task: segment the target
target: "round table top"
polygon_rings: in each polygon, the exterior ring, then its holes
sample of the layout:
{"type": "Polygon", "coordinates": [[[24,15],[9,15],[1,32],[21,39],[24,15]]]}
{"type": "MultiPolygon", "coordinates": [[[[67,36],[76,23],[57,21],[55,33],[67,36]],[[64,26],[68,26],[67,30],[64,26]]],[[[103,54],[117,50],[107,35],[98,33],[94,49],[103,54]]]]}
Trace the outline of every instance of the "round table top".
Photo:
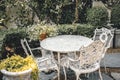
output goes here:
{"type": "Polygon", "coordinates": [[[41,44],[40,44],[42,48],[43,48],[47,50],[58,52],[69,52],[80,51],[78,50],[82,47],[80,46],[86,46],[93,42],[93,40],[87,37],[82,36],[78,35],[59,35],[59,36],[47,38],[41,41],[41,44]]]}

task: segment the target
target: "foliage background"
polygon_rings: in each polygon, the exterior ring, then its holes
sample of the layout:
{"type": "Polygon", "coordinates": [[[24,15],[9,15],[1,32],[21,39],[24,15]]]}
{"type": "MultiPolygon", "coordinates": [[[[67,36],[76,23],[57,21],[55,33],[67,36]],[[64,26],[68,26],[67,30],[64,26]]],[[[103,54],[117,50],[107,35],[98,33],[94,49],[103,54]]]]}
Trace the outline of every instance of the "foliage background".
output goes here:
{"type": "Polygon", "coordinates": [[[114,24],[113,27],[120,29],[120,5],[115,5],[117,6],[112,7],[112,12],[111,19],[111,23],[114,24]]]}
{"type": "Polygon", "coordinates": [[[106,26],[108,21],[108,14],[107,9],[100,7],[94,7],[90,9],[87,11],[87,22],[95,26],[106,26]]]}

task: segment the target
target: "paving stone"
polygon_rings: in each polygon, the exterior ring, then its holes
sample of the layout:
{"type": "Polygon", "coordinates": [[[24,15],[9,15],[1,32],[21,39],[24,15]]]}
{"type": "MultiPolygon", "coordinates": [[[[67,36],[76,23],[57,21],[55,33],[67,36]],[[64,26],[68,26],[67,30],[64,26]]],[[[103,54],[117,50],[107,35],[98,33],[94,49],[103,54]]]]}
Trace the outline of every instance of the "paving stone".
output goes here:
{"type": "Polygon", "coordinates": [[[113,73],[112,71],[111,76],[116,80],[120,80],[120,73],[113,73]]]}
{"type": "MultiPolygon", "coordinates": [[[[92,73],[95,75],[91,75],[89,79],[86,80],[99,80],[99,76],[98,72],[94,72],[96,73],[92,73]]],[[[104,73],[102,73],[102,76],[103,80],[113,80],[111,77],[104,73]]]]}
{"type": "Polygon", "coordinates": [[[54,72],[47,74],[43,72],[40,72],[39,76],[39,80],[53,80],[55,78],[57,74],[54,72]]]}
{"type": "Polygon", "coordinates": [[[105,61],[106,68],[107,67],[117,68],[120,67],[120,53],[114,53],[112,54],[106,54],[104,58],[101,62],[101,66],[103,67],[104,65],[103,61],[105,61]]]}
{"type": "MultiPolygon", "coordinates": [[[[57,80],[58,79],[56,75],[58,75],[54,72],[50,73],[51,74],[46,74],[42,72],[40,74],[40,80],[57,80]],[[55,77],[56,77],[56,78],[55,79],[55,77]]],[[[99,76],[98,72],[94,72],[94,73],[89,74],[89,77],[86,77],[83,75],[80,76],[82,80],[99,80],[99,76]]],[[[75,74],[71,71],[69,72],[67,72],[67,80],[76,80],[76,78],[75,74]]],[[[107,75],[103,73],[102,74],[103,80],[114,80],[112,78],[107,75]]],[[[64,75],[62,72],[61,75],[59,76],[61,76],[60,80],[64,80],[64,75]]],[[[118,78],[118,80],[119,80],[119,79],[118,78]]]]}

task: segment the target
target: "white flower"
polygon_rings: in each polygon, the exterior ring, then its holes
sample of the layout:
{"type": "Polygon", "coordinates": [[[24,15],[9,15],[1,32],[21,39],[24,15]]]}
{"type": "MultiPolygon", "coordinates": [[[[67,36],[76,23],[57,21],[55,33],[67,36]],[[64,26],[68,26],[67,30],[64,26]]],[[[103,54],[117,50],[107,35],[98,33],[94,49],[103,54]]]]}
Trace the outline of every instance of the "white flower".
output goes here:
{"type": "Polygon", "coordinates": [[[55,25],[51,25],[45,24],[46,25],[39,24],[35,24],[37,25],[33,25],[30,27],[28,27],[28,31],[27,32],[29,35],[30,39],[37,40],[35,39],[40,39],[40,35],[45,33],[46,35],[47,33],[47,37],[54,36],[55,36],[59,33],[56,31],[58,31],[56,26],[55,25]]]}

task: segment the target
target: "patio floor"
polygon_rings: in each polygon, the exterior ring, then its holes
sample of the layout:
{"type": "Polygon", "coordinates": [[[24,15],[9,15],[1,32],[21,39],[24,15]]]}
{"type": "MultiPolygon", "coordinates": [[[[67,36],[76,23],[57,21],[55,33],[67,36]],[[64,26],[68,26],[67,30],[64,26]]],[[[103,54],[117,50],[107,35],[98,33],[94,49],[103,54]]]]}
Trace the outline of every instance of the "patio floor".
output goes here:
{"type": "MultiPolygon", "coordinates": [[[[51,74],[46,74],[43,72],[41,72],[40,75],[40,80],[57,80],[56,74],[57,75],[55,72],[49,73],[51,74]]],[[[87,77],[83,77],[85,76],[83,75],[80,76],[82,80],[98,80],[99,78],[98,72],[93,72],[95,73],[91,73],[87,79],[87,77]]],[[[74,72],[70,71],[67,71],[67,80],[76,80],[76,76],[75,76],[74,72]]],[[[120,80],[120,77],[119,79],[115,79],[104,73],[102,73],[103,80],[120,80]]],[[[59,76],[61,76],[60,80],[64,80],[64,75],[62,72],[61,75],[59,76]]],[[[120,75],[113,74],[115,75],[113,76],[119,77],[120,75]]]]}
{"type": "MultiPolygon", "coordinates": [[[[115,53],[111,54],[106,54],[104,59],[103,60],[105,60],[105,64],[107,68],[107,73],[105,73],[104,68],[103,61],[101,63],[102,74],[103,80],[120,80],[120,53],[115,53]]],[[[40,73],[39,77],[40,75],[40,80],[57,80],[56,74],[57,75],[55,72],[50,72],[52,73],[47,74],[43,72],[40,72],[40,73]]],[[[99,78],[98,72],[93,72],[95,73],[91,73],[89,76],[89,78],[86,78],[82,75],[80,76],[82,80],[98,80],[99,78]]],[[[74,72],[70,70],[67,70],[67,80],[75,80],[76,78],[74,72]]],[[[61,69],[61,76],[60,74],[61,78],[60,80],[64,80],[64,75],[61,69]]]]}

